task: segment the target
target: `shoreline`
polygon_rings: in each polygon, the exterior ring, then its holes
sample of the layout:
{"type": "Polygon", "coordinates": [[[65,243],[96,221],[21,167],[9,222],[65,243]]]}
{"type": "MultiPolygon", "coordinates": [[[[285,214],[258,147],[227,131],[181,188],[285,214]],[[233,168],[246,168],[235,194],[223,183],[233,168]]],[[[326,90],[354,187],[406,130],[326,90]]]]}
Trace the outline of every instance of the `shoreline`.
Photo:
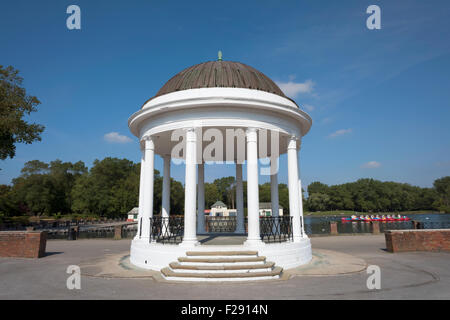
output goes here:
{"type": "Polygon", "coordinates": [[[360,215],[396,215],[400,214],[401,215],[405,215],[428,214],[448,214],[443,212],[429,211],[411,211],[389,212],[380,212],[368,213],[364,212],[346,211],[326,211],[324,212],[306,212],[304,213],[304,217],[321,217],[330,216],[341,217],[355,215],[359,216],[360,215]]]}

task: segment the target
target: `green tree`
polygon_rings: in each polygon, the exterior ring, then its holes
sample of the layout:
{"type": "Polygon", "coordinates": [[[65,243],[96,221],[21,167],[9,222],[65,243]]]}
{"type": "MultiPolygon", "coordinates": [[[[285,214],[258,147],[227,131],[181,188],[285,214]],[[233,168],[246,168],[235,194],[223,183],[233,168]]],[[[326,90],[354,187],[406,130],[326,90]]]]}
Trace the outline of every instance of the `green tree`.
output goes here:
{"type": "Polygon", "coordinates": [[[450,213],[450,176],[446,176],[446,177],[441,178],[434,181],[433,186],[435,191],[437,195],[437,199],[434,201],[433,205],[437,210],[445,212],[450,213]]]}
{"type": "Polygon", "coordinates": [[[321,193],[313,193],[308,197],[307,204],[309,211],[323,211],[328,210],[329,206],[330,198],[328,195],[321,193]]]}
{"type": "Polygon", "coordinates": [[[181,182],[171,179],[171,183],[170,204],[170,214],[179,215],[184,215],[184,188],[181,182]]]}
{"type": "MultiPolygon", "coordinates": [[[[97,214],[101,216],[118,216],[127,212],[138,204],[138,191],[139,183],[138,176],[139,166],[128,160],[108,157],[102,160],[95,160],[90,172],[83,175],[76,181],[71,193],[73,201],[72,206],[72,210],[77,213],[86,213],[97,214]],[[125,190],[124,184],[128,186],[135,185],[128,190],[125,190]],[[130,205],[129,210],[124,208],[130,205]],[[130,179],[129,176],[135,174],[130,179]]],[[[159,172],[155,176],[156,181],[159,176],[159,172]]]]}
{"type": "Polygon", "coordinates": [[[29,214],[36,215],[58,213],[70,213],[71,209],[71,191],[76,179],[88,170],[81,161],[74,164],[57,160],[50,162],[50,164],[36,160],[31,161],[26,162],[20,176],[13,180],[13,186],[11,196],[18,207],[22,207],[24,212],[29,214]]]}
{"type": "MultiPolygon", "coordinates": [[[[283,214],[288,214],[289,212],[289,190],[287,185],[285,184],[279,184],[278,188],[279,192],[279,203],[283,208],[283,214]]],[[[304,208],[305,206],[306,200],[305,202],[304,200],[304,208]]]]}
{"type": "Polygon", "coordinates": [[[222,201],[230,208],[234,207],[235,187],[235,178],[232,176],[215,179],[213,183],[217,186],[220,198],[218,200],[222,201]]]}
{"type": "Polygon", "coordinates": [[[20,215],[21,213],[17,205],[18,204],[14,202],[13,198],[12,187],[7,185],[0,185],[0,219],[1,221],[1,217],[8,217],[20,215]]]}
{"type": "Polygon", "coordinates": [[[318,193],[327,194],[329,189],[328,185],[316,181],[309,184],[307,188],[308,192],[308,194],[318,193]]]}
{"type": "Polygon", "coordinates": [[[0,159],[5,160],[7,157],[14,158],[16,149],[15,143],[24,143],[29,144],[35,141],[41,141],[41,134],[44,130],[44,126],[34,123],[29,123],[24,120],[24,116],[36,111],[36,106],[41,103],[36,97],[27,95],[26,90],[21,86],[23,79],[18,76],[18,71],[11,66],[4,68],[0,64],[0,159]]]}
{"type": "Polygon", "coordinates": [[[205,183],[205,208],[208,209],[213,205],[216,201],[221,200],[221,196],[219,193],[219,191],[217,185],[214,183],[205,183]]]}

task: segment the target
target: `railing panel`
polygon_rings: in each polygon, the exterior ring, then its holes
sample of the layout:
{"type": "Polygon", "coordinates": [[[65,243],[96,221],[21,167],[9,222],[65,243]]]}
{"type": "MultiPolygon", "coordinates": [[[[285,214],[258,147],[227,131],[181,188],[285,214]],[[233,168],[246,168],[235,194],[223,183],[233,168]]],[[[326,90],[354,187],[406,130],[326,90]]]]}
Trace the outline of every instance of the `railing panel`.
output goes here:
{"type": "Polygon", "coordinates": [[[207,228],[208,232],[217,233],[230,233],[235,232],[237,223],[236,221],[236,217],[232,216],[228,217],[219,217],[208,216],[206,219],[207,228]]]}
{"type": "Polygon", "coordinates": [[[292,225],[292,217],[288,216],[281,216],[277,217],[259,217],[260,225],[260,233],[261,239],[265,242],[284,242],[293,240],[292,225]]]}
{"type": "Polygon", "coordinates": [[[184,217],[154,217],[150,219],[150,242],[167,243],[181,243],[183,238],[184,232],[184,217]]]}

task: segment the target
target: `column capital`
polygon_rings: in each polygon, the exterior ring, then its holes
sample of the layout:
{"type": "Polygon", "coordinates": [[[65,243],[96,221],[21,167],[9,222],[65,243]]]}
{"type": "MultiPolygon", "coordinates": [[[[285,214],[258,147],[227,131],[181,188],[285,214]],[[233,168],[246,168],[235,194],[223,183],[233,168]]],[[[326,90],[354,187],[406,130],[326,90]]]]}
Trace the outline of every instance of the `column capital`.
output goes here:
{"type": "Polygon", "coordinates": [[[287,137],[287,149],[297,149],[297,143],[301,144],[301,139],[294,135],[292,135],[287,137]]]}
{"type": "Polygon", "coordinates": [[[144,149],[147,150],[154,150],[155,147],[154,140],[152,136],[145,136],[141,139],[144,149]]]}
{"type": "Polygon", "coordinates": [[[186,141],[196,142],[197,141],[197,137],[196,132],[194,127],[190,127],[192,128],[187,128],[185,129],[186,133],[186,141]]]}
{"type": "Polygon", "coordinates": [[[247,141],[250,142],[257,142],[257,129],[255,128],[247,128],[247,130],[245,132],[247,141]]]}

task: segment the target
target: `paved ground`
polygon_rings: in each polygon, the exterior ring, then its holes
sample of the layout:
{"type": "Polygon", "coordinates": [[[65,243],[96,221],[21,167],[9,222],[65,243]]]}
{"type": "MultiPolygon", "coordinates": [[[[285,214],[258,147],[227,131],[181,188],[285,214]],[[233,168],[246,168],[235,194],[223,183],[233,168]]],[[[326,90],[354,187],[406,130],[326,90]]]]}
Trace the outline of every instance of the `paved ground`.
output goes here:
{"type": "Polygon", "coordinates": [[[81,280],[81,290],[67,290],[66,285],[67,274],[66,269],[68,265],[86,265],[99,259],[128,254],[131,240],[79,240],[75,241],[51,240],[47,243],[47,256],[40,259],[26,259],[0,258],[0,299],[253,299],[441,299],[450,299],[450,254],[421,252],[393,254],[384,251],[385,245],[384,236],[380,236],[351,236],[319,237],[311,238],[313,249],[325,249],[348,254],[363,260],[370,265],[378,265],[381,269],[381,290],[370,290],[366,288],[367,273],[361,272],[329,276],[307,275],[295,276],[289,280],[269,282],[237,284],[175,284],[156,281],[151,278],[103,278],[83,276],[81,280]]]}

